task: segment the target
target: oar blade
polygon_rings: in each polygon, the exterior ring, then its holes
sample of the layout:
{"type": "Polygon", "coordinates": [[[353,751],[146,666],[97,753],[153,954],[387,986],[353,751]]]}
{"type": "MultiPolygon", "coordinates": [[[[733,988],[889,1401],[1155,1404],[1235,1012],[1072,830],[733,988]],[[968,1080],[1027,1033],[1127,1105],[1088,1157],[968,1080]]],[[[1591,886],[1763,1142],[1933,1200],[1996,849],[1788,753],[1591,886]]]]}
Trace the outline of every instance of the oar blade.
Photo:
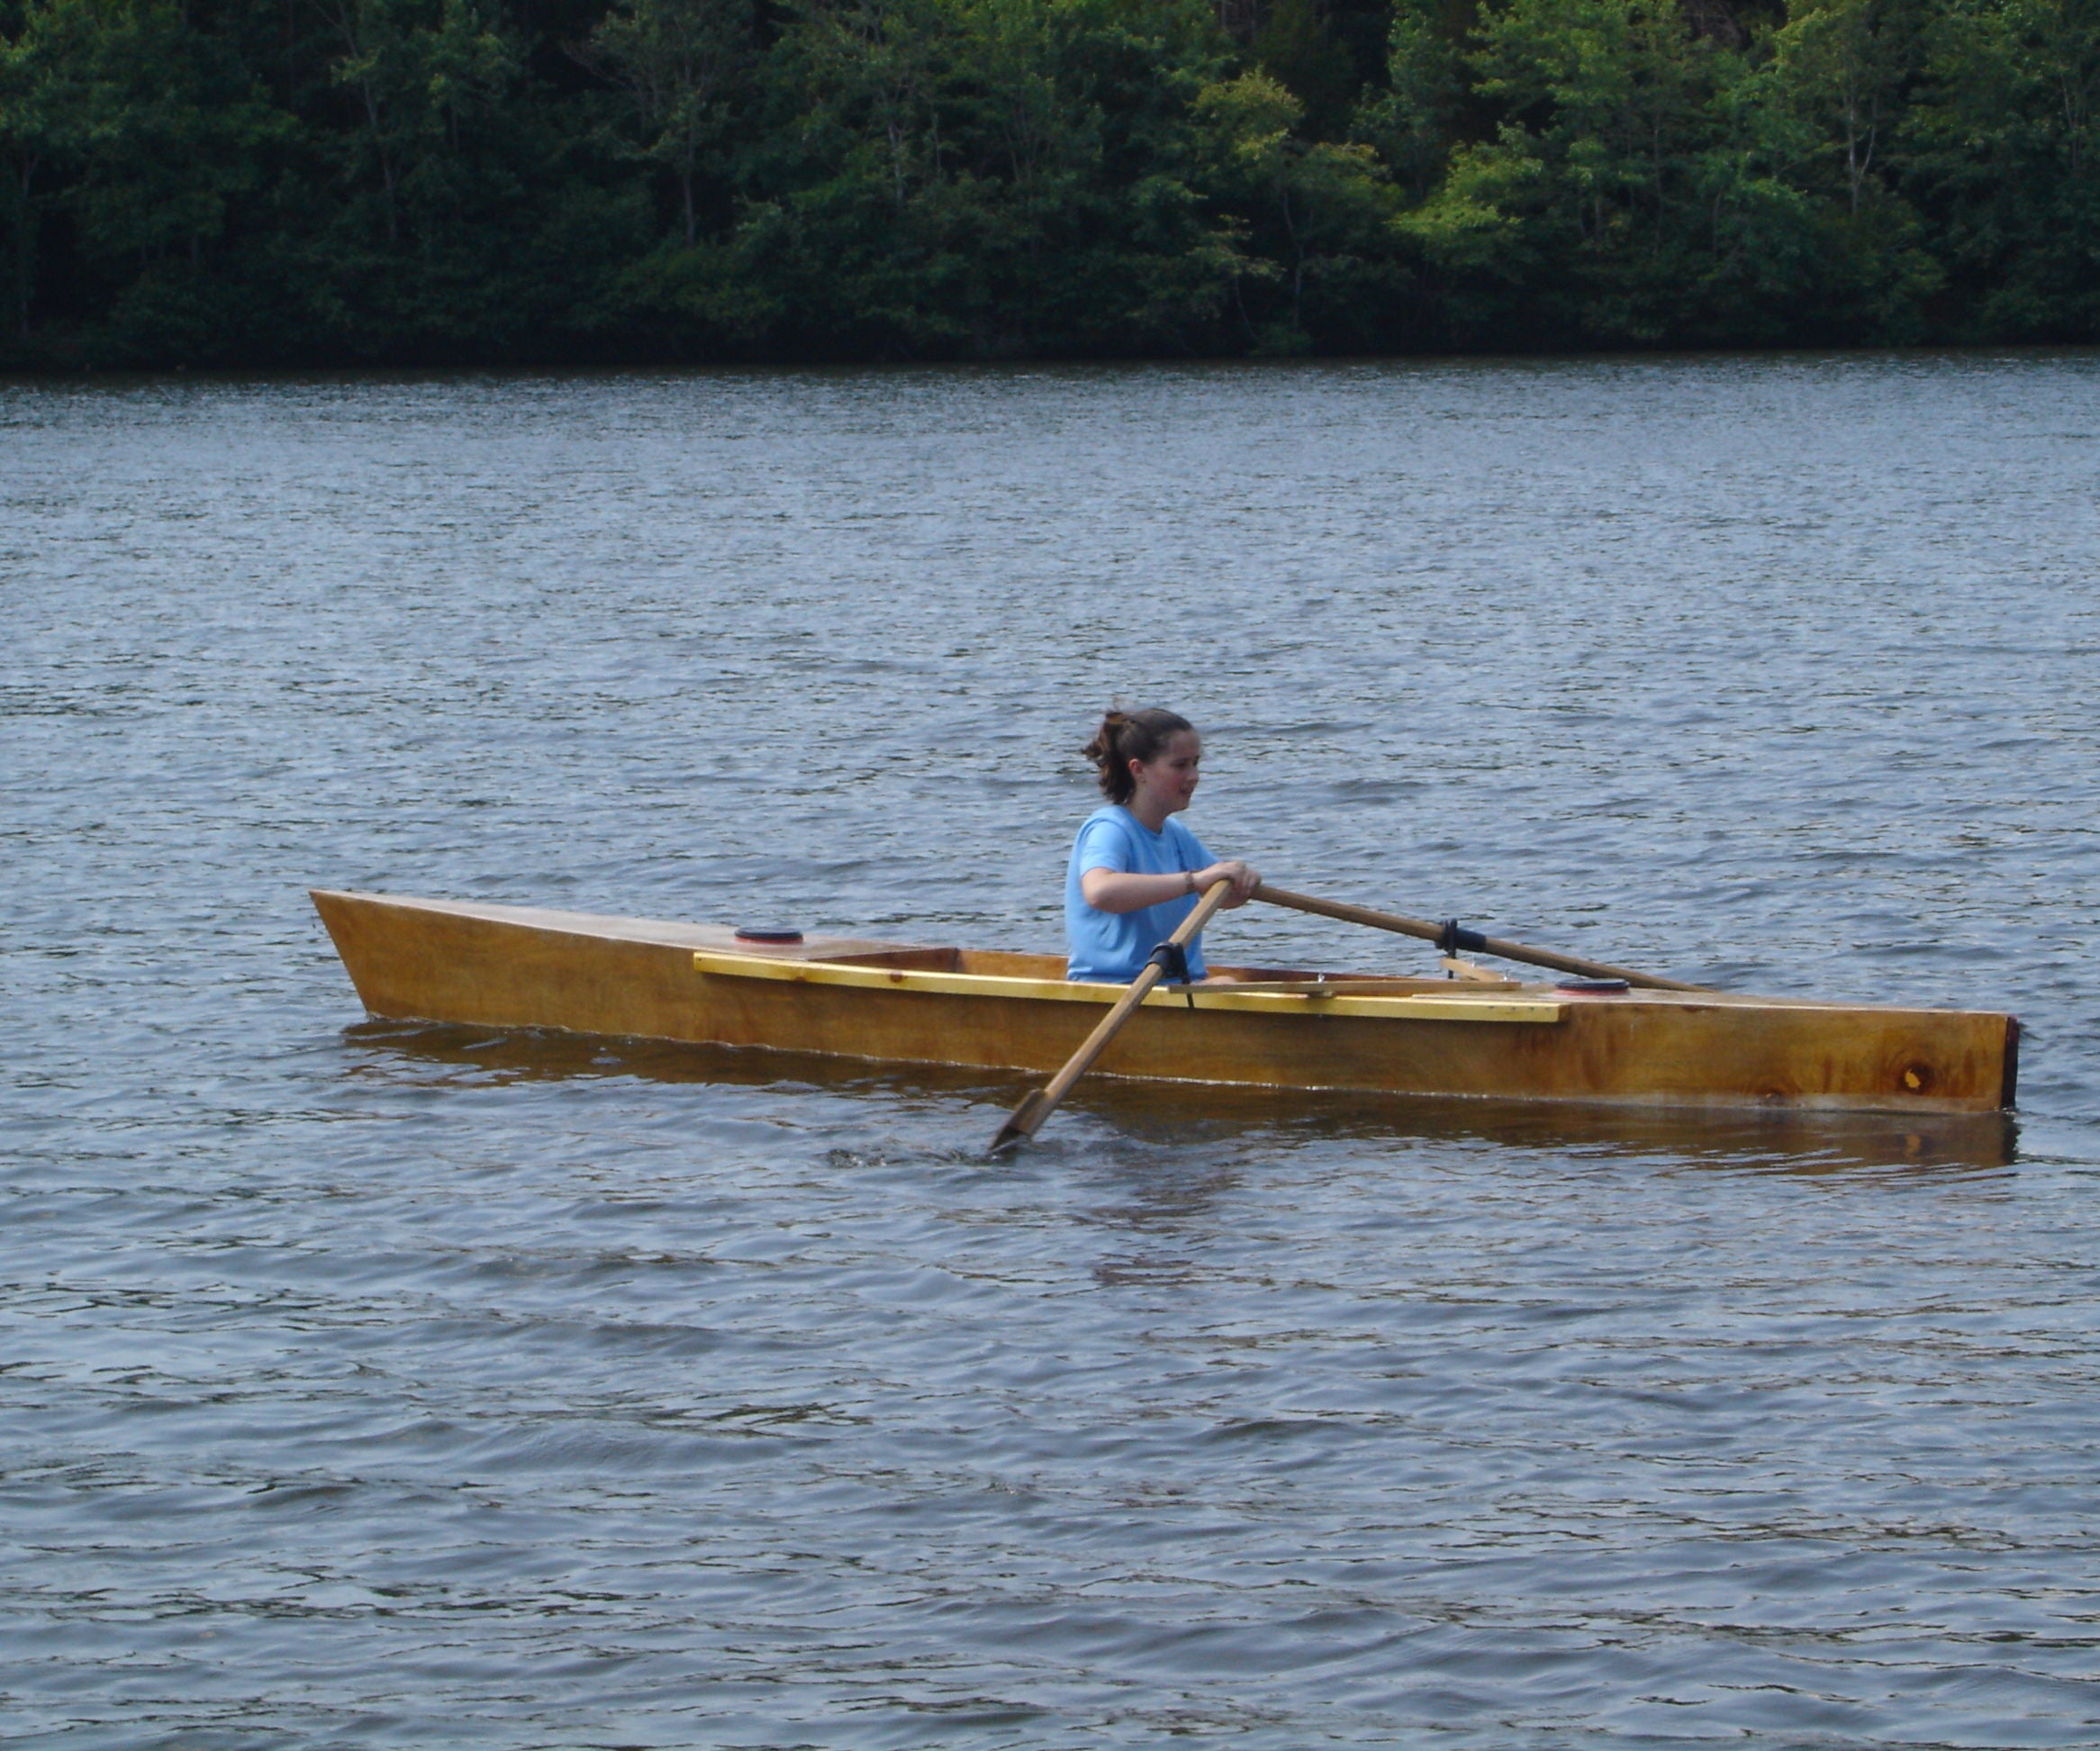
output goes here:
{"type": "Polygon", "coordinates": [[[1036,1088],[1030,1091],[1017,1106],[991,1143],[988,1154],[995,1157],[1011,1149],[1032,1137],[1048,1114],[1052,1105],[1045,1089],[1036,1088]]]}

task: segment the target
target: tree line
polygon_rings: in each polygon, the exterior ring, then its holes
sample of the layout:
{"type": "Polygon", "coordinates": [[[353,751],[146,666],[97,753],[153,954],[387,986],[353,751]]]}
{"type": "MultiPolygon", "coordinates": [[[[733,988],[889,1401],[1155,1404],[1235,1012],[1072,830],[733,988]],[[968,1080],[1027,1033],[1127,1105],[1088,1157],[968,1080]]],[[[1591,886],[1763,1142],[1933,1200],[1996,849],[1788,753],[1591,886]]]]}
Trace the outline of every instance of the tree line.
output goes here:
{"type": "Polygon", "coordinates": [[[2100,80],[2100,0],[0,0],[0,367],[14,368],[1151,356],[1508,349],[2093,340],[2100,332],[2100,189],[2093,108],[2100,80]]]}

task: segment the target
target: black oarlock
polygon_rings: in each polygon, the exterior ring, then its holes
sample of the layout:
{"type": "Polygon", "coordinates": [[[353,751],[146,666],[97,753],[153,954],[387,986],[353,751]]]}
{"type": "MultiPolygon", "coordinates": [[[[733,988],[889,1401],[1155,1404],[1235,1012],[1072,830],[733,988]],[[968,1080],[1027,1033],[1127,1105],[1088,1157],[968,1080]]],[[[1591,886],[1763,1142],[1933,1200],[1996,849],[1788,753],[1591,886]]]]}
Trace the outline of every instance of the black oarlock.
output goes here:
{"type": "Polygon", "coordinates": [[[1446,956],[1453,956],[1461,952],[1487,952],[1489,940],[1483,933],[1464,929],[1455,918],[1443,921],[1436,941],[1440,951],[1446,956]]]}
{"type": "Polygon", "coordinates": [[[1188,963],[1184,946],[1167,940],[1157,945],[1148,957],[1147,964],[1161,967],[1165,981],[1182,985],[1189,1009],[1195,1009],[1192,988],[1193,981],[1188,963]]]}

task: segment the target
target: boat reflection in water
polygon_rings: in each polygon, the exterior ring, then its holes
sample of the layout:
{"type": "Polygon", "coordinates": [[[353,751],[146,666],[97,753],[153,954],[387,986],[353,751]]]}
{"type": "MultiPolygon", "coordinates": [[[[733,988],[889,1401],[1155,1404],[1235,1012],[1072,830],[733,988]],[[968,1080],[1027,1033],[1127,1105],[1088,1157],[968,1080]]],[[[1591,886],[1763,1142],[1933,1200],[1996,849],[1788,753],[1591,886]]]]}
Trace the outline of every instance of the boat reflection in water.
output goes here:
{"type": "MultiPolygon", "coordinates": [[[[1081,1084],[1065,1102],[1133,1143],[1162,1145],[1253,1139],[1264,1131],[1284,1139],[1435,1141],[1558,1153],[1578,1152],[1799,1174],[1887,1167],[1974,1171],[2008,1168],[2017,1162],[2017,1124],[2013,1113],[1932,1114],[1634,1107],[1099,1079],[1081,1084]]],[[[344,1039],[371,1053],[371,1064],[485,1084],[630,1078],[665,1084],[821,1090],[842,1094],[865,1093],[909,1107],[966,1101],[994,1113],[1009,1109],[1028,1080],[962,1066],[884,1065],[792,1051],[588,1037],[553,1031],[371,1021],[345,1029],[344,1039]]]]}

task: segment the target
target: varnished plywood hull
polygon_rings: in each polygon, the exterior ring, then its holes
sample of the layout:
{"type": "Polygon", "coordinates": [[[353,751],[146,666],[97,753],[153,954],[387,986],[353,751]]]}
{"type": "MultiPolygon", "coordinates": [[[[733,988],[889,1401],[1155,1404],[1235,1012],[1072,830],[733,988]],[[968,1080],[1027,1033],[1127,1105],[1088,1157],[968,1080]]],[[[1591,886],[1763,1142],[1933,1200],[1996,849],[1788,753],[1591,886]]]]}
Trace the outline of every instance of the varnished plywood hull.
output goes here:
{"type": "MultiPolygon", "coordinates": [[[[1383,984],[1243,993],[1199,986],[1195,1008],[1164,992],[1133,1016],[1098,1068],[1121,1077],[1297,1088],[1644,1104],[1977,1112],[2011,1103],[2017,1024],[2003,1013],[1854,1007],[1668,992],[1577,998],[1544,986],[1477,986],[1393,980],[1383,984]]],[[[1091,1030],[1116,988],[1067,986],[1035,958],[825,938],[773,951],[738,942],[729,929],[320,891],[314,899],[367,1010],[380,1017],[784,1049],[886,1062],[946,1064],[1046,1075],[1060,1066],[1091,1030]]]]}

